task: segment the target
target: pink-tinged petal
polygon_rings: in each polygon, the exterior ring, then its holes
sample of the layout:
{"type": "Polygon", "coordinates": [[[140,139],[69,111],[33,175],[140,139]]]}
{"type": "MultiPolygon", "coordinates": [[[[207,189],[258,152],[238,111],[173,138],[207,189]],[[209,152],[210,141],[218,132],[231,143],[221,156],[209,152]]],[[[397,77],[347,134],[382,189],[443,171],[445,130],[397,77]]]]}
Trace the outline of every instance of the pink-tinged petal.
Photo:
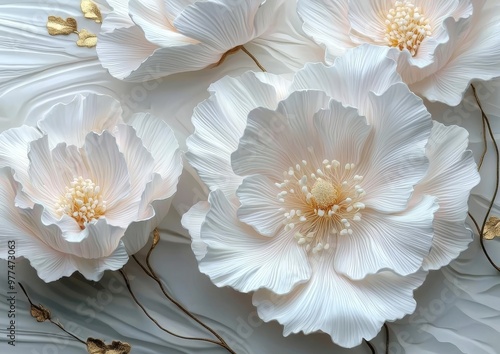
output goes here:
{"type": "Polygon", "coordinates": [[[349,0],[340,0],[336,1],[322,0],[315,1],[309,0],[299,0],[297,4],[297,10],[299,15],[303,21],[303,30],[314,39],[314,41],[324,47],[331,56],[335,57],[343,55],[347,49],[354,47],[356,45],[349,36],[350,25],[348,16],[349,12],[349,0]]]}
{"type": "Polygon", "coordinates": [[[119,203],[125,198],[130,196],[131,187],[129,174],[126,162],[124,156],[119,150],[116,140],[109,132],[105,131],[100,135],[95,133],[89,133],[86,137],[84,148],[86,153],[87,161],[90,177],[96,185],[100,187],[103,198],[107,203],[107,207],[108,211],[112,210],[115,204],[119,203]]]}
{"type": "Polygon", "coordinates": [[[279,209],[283,206],[279,203],[277,195],[281,192],[281,189],[276,187],[270,179],[261,175],[253,175],[245,178],[242,182],[237,191],[238,198],[241,204],[237,214],[239,219],[244,222],[253,227],[256,231],[265,236],[273,236],[279,231],[283,229],[284,212],[279,209]]]}
{"type": "Polygon", "coordinates": [[[202,180],[211,190],[220,189],[228,196],[234,193],[241,182],[241,177],[234,173],[231,166],[231,154],[237,149],[239,140],[243,134],[249,112],[258,107],[266,107],[274,110],[278,103],[276,90],[268,84],[263,82],[253,73],[246,73],[237,78],[225,77],[210,86],[211,97],[201,103],[195,108],[192,119],[195,130],[194,134],[187,139],[188,151],[186,155],[189,162],[198,172],[202,180]]]}
{"type": "Polygon", "coordinates": [[[166,123],[159,119],[152,116],[148,113],[138,113],[133,116],[129,123],[136,131],[137,135],[141,140],[146,149],[151,153],[155,163],[154,172],[159,174],[165,181],[166,188],[174,188],[182,171],[182,161],[179,149],[179,145],[172,129],[166,123]]]}
{"type": "Polygon", "coordinates": [[[393,85],[381,95],[370,94],[371,110],[366,116],[374,134],[366,151],[363,162],[358,168],[357,173],[364,176],[363,187],[367,194],[362,202],[368,207],[384,212],[395,212],[404,210],[416,184],[424,177],[428,167],[428,160],[425,154],[425,147],[428,141],[432,125],[431,117],[421,99],[411,93],[406,85],[399,83],[393,85]]]}
{"type": "Polygon", "coordinates": [[[324,158],[329,160],[336,159],[344,164],[349,163],[359,164],[363,157],[364,147],[372,128],[367,123],[365,117],[359,115],[358,111],[351,107],[345,107],[339,101],[331,100],[328,108],[320,111],[314,116],[314,122],[318,135],[324,146],[325,154],[324,158]]]}
{"type": "Polygon", "coordinates": [[[404,276],[417,272],[420,268],[425,258],[429,253],[432,243],[434,214],[438,208],[437,198],[430,196],[425,196],[418,204],[406,211],[395,215],[377,213],[371,210],[364,211],[361,220],[351,225],[353,231],[352,235],[338,235],[337,240],[337,248],[335,256],[335,271],[347,275],[350,279],[361,280],[369,274],[374,274],[383,269],[389,269],[404,276]]]}
{"type": "Polygon", "coordinates": [[[260,318],[267,322],[276,320],[284,326],[284,335],[301,332],[308,334],[319,331],[324,332],[331,336],[333,341],[343,347],[351,348],[360,344],[363,339],[369,340],[375,337],[385,322],[397,320],[414,311],[416,306],[413,296],[413,291],[421,285],[425,278],[426,273],[421,271],[415,274],[403,277],[387,271],[367,276],[364,280],[354,281],[333,271],[332,258],[320,257],[312,261],[313,272],[310,281],[295,287],[290,293],[283,295],[277,295],[268,290],[258,290],[253,297],[253,303],[257,309],[260,318]]]}
{"type": "Polygon", "coordinates": [[[199,261],[203,259],[207,252],[207,247],[206,243],[202,241],[201,236],[201,229],[202,225],[205,220],[208,213],[210,209],[210,203],[203,201],[199,202],[189,209],[182,217],[181,223],[184,228],[187,229],[191,237],[191,247],[196,258],[199,261]]]}
{"type": "Polygon", "coordinates": [[[313,118],[315,114],[321,109],[328,107],[329,97],[322,91],[305,91],[295,92],[279,103],[278,107],[275,111],[264,108],[257,108],[250,112],[248,116],[247,126],[237,149],[232,155],[232,168],[239,175],[262,174],[276,181],[283,180],[283,172],[288,170],[290,166],[294,166],[304,160],[311,161],[312,155],[314,163],[319,158],[322,162],[323,147],[314,137],[316,133],[313,118]]]}
{"type": "Polygon", "coordinates": [[[122,111],[119,101],[107,95],[87,94],[89,95],[77,95],[69,104],[57,104],[48,111],[44,118],[38,122],[39,129],[49,137],[49,145],[52,150],[59,143],[64,142],[68,145],[83,146],[87,133],[92,131],[99,134],[104,130],[110,130],[118,124],[123,122],[121,117],[122,111]]]}
{"type": "Polygon", "coordinates": [[[311,272],[306,253],[304,249],[298,246],[296,240],[288,234],[279,234],[272,238],[265,237],[256,233],[254,229],[247,225],[240,222],[237,218],[237,205],[228,201],[222,192],[218,190],[211,193],[209,197],[210,209],[201,228],[201,240],[207,244],[207,253],[199,262],[200,271],[210,277],[213,283],[220,287],[230,286],[242,292],[254,291],[260,288],[266,288],[280,294],[287,293],[296,285],[309,279],[311,272]]]}
{"type": "Polygon", "coordinates": [[[380,94],[386,91],[392,85],[402,81],[396,70],[396,63],[387,57],[387,49],[370,45],[363,45],[346,52],[344,56],[338,58],[333,66],[328,67],[322,64],[308,64],[295,75],[290,91],[303,90],[320,90],[326,92],[329,96],[347,106],[351,106],[358,109],[361,115],[368,116],[370,107],[369,92],[380,94]]]}
{"type": "Polygon", "coordinates": [[[136,133],[135,129],[129,125],[121,124],[116,127],[114,134],[119,150],[124,156],[130,178],[130,185],[131,189],[127,200],[132,201],[136,201],[140,200],[147,184],[152,180],[155,164],[154,158],[144,145],[142,140],[136,133]]]}
{"type": "Polygon", "coordinates": [[[468,134],[466,130],[457,126],[451,126],[447,127],[440,123],[435,122],[431,134],[426,152],[430,162],[428,171],[424,179],[416,186],[413,199],[417,200],[425,194],[434,196],[438,198],[439,208],[435,215],[433,244],[431,250],[424,263],[424,269],[437,269],[447,264],[465,250],[472,239],[471,231],[464,226],[468,210],[468,201],[471,189],[479,183],[480,177],[471,151],[467,150],[468,144],[468,134]]]}
{"type": "Polygon", "coordinates": [[[23,126],[18,128],[12,128],[0,134],[0,167],[10,167],[15,171],[14,174],[15,178],[22,184],[27,184],[29,181],[28,168],[29,170],[29,161],[28,157],[29,145],[32,141],[39,139],[42,135],[38,130],[32,127],[23,126]]]}

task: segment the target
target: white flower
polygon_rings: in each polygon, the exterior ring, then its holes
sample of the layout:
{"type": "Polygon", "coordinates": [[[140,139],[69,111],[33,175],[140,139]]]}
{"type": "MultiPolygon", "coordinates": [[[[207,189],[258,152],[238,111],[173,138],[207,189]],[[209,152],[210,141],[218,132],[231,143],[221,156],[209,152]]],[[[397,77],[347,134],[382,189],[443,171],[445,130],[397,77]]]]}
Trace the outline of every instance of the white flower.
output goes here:
{"type": "Polygon", "coordinates": [[[440,101],[449,105],[458,105],[470,82],[477,79],[486,80],[500,76],[500,3],[495,0],[374,0],[298,0],[298,12],[304,22],[303,29],[318,43],[326,48],[326,60],[331,63],[334,57],[342,55],[347,49],[366,43],[389,48],[388,54],[398,62],[398,71],[412,91],[432,101],[440,101]]]}
{"type": "Polygon", "coordinates": [[[352,347],[375,336],[384,322],[398,319],[414,310],[413,290],[422,284],[427,271],[447,264],[466,248],[472,236],[464,224],[469,192],[480,180],[471,153],[467,149],[467,132],[462,128],[433,123],[421,99],[412,94],[396,72],[396,63],[375,47],[364,45],[347,53],[330,68],[320,64],[310,64],[296,74],[292,83],[274,75],[248,73],[238,78],[227,77],[212,85],[210,98],[198,106],[192,118],[196,131],[188,140],[188,159],[212,191],[207,202],[196,204],[183,218],[183,224],[190,232],[201,272],[206,273],[217,286],[230,286],[242,292],[256,291],[253,300],[263,321],[277,320],[285,326],[284,333],[324,331],[337,343],[346,347],[352,347]]]}
{"type": "Polygon", "coordinates": [[[296,7],[294,2],[282,0],[210,0],[206,1],[162,0],[132,0],[128,2],[120,0],[114,0],[109,2],[114,11],[104,20],[97,47],[97,52],[102,64],[113,76],[130,81],[144,81],[177,73],[194,71],[213,66],[220,62],[228,53],[242,45],[254,53],[264,51],[289,66],[296,67],[297,62],[302,66],[304,62],[318,57],[313,44],[294,28],[293,18],[296,7]]]}
{"type": "Polygon", "coordinates": [[[157,226],[168,210],[172,196],[175,192],[182,165],[181,157],[177,142],[171,129],[164,123],[147,114],[139,113],[133,116],[129,124],[124,124],[121,117],[122,111],[118,102],[109,96],[93,95],[84,96],[78,95],[71,103],[55,105],[39,122],[37,128],[26,126],[11,129],[0,134],[0,209],[2,256],[8,240],[16,241],[18,255],[27,258],[43,280],[53,281],[78,271],[90,280],[98,280],[106,269],[117,270],[125,264],[129,255],[135,253],[145,245],[152,229],[157,226]]]}

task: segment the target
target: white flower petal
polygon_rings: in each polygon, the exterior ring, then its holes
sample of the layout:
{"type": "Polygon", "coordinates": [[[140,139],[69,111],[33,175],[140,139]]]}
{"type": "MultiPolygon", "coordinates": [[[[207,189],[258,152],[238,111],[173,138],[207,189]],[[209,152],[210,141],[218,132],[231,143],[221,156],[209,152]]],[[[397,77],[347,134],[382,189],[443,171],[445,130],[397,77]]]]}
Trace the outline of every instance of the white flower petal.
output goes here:
{"type": "Polygon", "coordinates": [[[193,167],[197,169],[201,178],[211,190],[220,189],[227,195],[233,194],[241,182],[241,178],[234,173],[231,167],[231,154],[237,149],[239,140],[244,131],[248,114],[253,109],[257,107],[266,107],[274,109],[278,102],[275,89],[271,86],[262,82],[252,73],[246,73],[238,78],[232,78],[228,76],[211,85],[210,89],[212,93],[210,98],[204,101],[195,108],[192,119],[195,129],[195,133],[187,139],[188,151],[186,155],[188,160],[193,167]]]}
{"type": "Polygon", "coordinates": [[[297,10],[299,15],[303,21],[303,28],[306,33],[314,39],[314,41],[326,48],[330,55],[335,56],[340,56],[344,54],[346,50],[355,46],[349,35],[350,24],[348,15],[349,13],[349,0],[339,0],[335,1],[323,0],[314,1],[308,0],[299,0],[297,4],[297,10]]]}
{"type": "Polygon", "coordinates": [[[430,253],[424,262],[424,269],[437,269],[447,264],[465,250],[472,239],[471,231],[465,228],[465,221],[468,209],[468,200],[471,189],[479,183],[479,174],[471,152],[467,150],[468,144],[468,134],[465,129],[455,126],[447,127],[440,123],[435,122],[431,134],[427,148],[427,154],[430,163],[428,172],[424,179],[416,186],[414,198],[418,199],[425,194],[432,195],[438,197],[439,209],[435,215],[433,244],[430,253]]]}
{"type": "Polygon", "coordinates": [[[120,243],[113,253],[106,257],[94,259],[89,259],[78,257],[73,257],[73,261],[75,265],[78,270],[86,279],[94,281],[99,281],[102,277],[105,270],[109,270],[114,271],[122,268],[127,262],[129,258],[124,245],[121,241],[120,243]]]}
{"type": "Polygon", "coordinates": [[[181,222],[183,227],[188,230],[191,237],[191,247],[196,258],[199,262],[206,255],[207,249],[207,245],[202,241],[201,236],[201,230],[202,224],[205,220],[208,212],[210,209],[210,203],[203,201],[199,202],[189,209],[189,211],[183,214],[181,222]]]}
{"type": "Polygon", "coordinates": [[[306,334],[319,331],[329,334],[334,342],[344,347],[351,348],[360,344],[363,338],[369,340],[376,336],[384,322],[399,319],[405,315],[413,312],[416,306],[413,296],[413,291],[422,284],[426,273],[421,272],[405,277],[386,271],[371,275],[360,281],[354,281],[335,272],[331,260],[325,256],[312,261],[313,272],[311,279],[307,282],[296,287],[288,294],[280,296],[266,290],[259,290],[254,294],[253,303],[257,308],[259,316],[266,322],[276,320],[285,326],[284,331],[284,336],[302,331],[306,334]]]}
{"type": "Polygon", "coordinates": [[[363,159],[364,147],[372,128],[367,124],[365,117],[359,115],[358,111],[351,107],[344,107],[339,101],[331,100],[328,109],[319,111],[315,116],[314,122],[318,135],[324,146],[325,152],[325,158],[330,160],[335,159],[344,163],[353,163],[357,165],[363,159]]]}
{"type": "Polygon", "coordinates": [[[348,15],[350,27],[350,35],[353,40],[359,44],[366,43],[370,43],[382,45],[386,45],[385,38],[386,30],[385,17],[394,5],[393,0],[359,0],[357,1],[349,1],[349,10],[348,15]]]}
{"type": "Polygon", "coordinates": [[[283,172],[305,159],[311,161],[310,156],[316,155],[315,161],[322,158],[323,146],[314,139],[315,132],[313,117],[320,109],[328,107],[329,97],[321,91],[308,91],[294,92],[284,100],[280,102],[276,111],[262,108],[257,108],[250,112],[244,134],[241,138],[238,148],[232,155],[232,165],[234,172],[240,175],[262,174],[278,181],[283,180],[283,172]]]}
{"type": "Polygon", "coordinates": [[[140,200],[147,184],[152,180],[155,165],[155,161],[152,155],[143,144],[141,138],[136,135],[135,129],[129,125],[121,124],[116,127],[114,134],[119,150],[123,155],[126,163],[130,180],[130,190],[127,198],[128,202],[140,200]]]}
{"type": "Polygon", "coordinates": [[[87,132],[93,131],[99,134],[104,130],[111,130],[111,128],[122,122],[122,110],[118,101],[111,97],[106,95],[98,95],[94,94],[84,95],[78,94],[69,104],[58,104],[51,108],[43,118],[38,123],[39,129],[49,137],[49,145],[51,149],[61,142],[79,147],[83,146],[87,132]]]}
{"type": "Polygon", "coordinates": [[[114,205],[123,201],[123,199],[129,196],[131,189],[130,179],[124,155],[119,150],[115,138],[105,130],[101,135],[92,132],[87,134],[84,147],[86,154],[89,168],[89,172],[94,182],[100,187],[103,198],[107,203],[107,213],[113,210],[114,205]]]}
{"type": "Polygon", "coordinates": [[[32,127],[24,126],[17,128],[13,128],[3,132],[0,135],[0,167],[10,166],[15,172],[14,177],[22,184],[28,183],[29,179],[28,172],[29,166],[28,151],[30,142],[39,139],[42,135],[38,130],[32,127]]]}
{"type": "Polygon", "coordinates": [[[283,234],[270,238],[259,235],[250,227],[238,221],[236,216],[237,206],[226,199],[223,193],[218,190],[211,193],[209,197],[210,209],[201,228],[201,240],[207,244],[207,252],[204,258],[200,260],[199,267],[201,272],[208,275],[215,284],[220,287],[228,285],[242,292],[248,292],[262,288],[266,288],[281,294],[289,292],[295,285],[308,279],[311,274],[305,251],[297,245],[296,241],[291,235],[283,234]]]}
{"type": "Polygon", "coordinates": [[[428,167],[428,160],[425,154],[425,147],[428,141],[432,125],[431,117],[421,99],[411,93],[405,84],[399,83],[393,85],[381,95],[370,94],[371,110],[366,116],[369,123],[373,125],[374,136],[362,166],[359,166],[360,174],[365,177],[363,187],[367,192],[364,202],[367,207],[386,212],[394,212],[404,210],[416,184],[424,177],[428,167]]]}
{"type": "Polygon", "coordinates": [[[182,162],[179,149],[179,145],[172,129],[166,123],[159,119],[152,116],[148,113],[139,113],[134,115],[128,123],[136,130],[137,135],[142,141],[145,147],[151,154],[155,163],[154,172],[160,174],[162,178],[166,180],[166,186],[170,188],[174,188],[182,171],[182,162]]]}
{"type": "Polygon", "coordinates": [[[406,276],[419,270],[425,258],[429,253],[432,244],[433,232],[433,222],[434,214],[438,208],[437,197],[425,196],[418,204],[405,212],[397,215],[380,214],[369,210],[365,211],[361,221],[352,224],[353,234],[348,236],[338,236],[337,241],[337,248],[335,256],[335,270],[353,279],[360,280],[369,274],[373,274],[383,269],[390,269],[398,274],[406,276]]]}
{"type": "Polygon", "coordinates": [[[322,90],[334,99],[347,105],[357,108],[362,116],[368,114],[370,105],[368,96],[370,91],[376,94],[382,94],[392,85],[402,80],[395,70],[397,64],[392,60],[387,58],[387,49],[369,45],[363,45],[352,50],[347,51],[345,55],[336,59],[335,65],[328,67],[322,64],[307,64],[304,69],[298,71],[294,78],[290,91],[309,89],[322,90]]]}
{"type": "Polygon", "coordinates": [[[241,204],[237,214],[240,220],[255,228],[256,231],[265,236],[273,236],[284,227],[282,221],[284,220],[283,211],[280,211],[281,206],[276,195],[282,190],[274,186],[274,183],[268,178],[261,175],[255,175],[244,178],[237,191],[238,198],[241,204]]]}

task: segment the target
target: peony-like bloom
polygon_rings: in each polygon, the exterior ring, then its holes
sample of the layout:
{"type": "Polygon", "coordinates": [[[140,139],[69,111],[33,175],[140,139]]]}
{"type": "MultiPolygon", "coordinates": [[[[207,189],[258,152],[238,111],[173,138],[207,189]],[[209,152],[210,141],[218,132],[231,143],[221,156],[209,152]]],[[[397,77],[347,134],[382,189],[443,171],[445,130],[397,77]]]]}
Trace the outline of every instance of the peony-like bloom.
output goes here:
{"type": "Polygon", "coordinates": [[[298,0],[298,14],[304,20],[303,28],[315,41],[326,48],[326,61],[331,63],[336,56],[342,55],[350,48],[366,43],[388,48],[388,55],[398,62],[398,70],[404,82],[409,85],[412,91],[432,101],[439,101],[453,106],[458,105],[472,80],[487,80],[500,76],[500,3],[495,0],[384,0],[298,0]]]}
{"type": "Polygon", "coordinates": [[[127,262],[128,256],[136,252],[146,244],[151,231],[165,217],[182,170],[182,162],[178,144],[171,129],[163,122],[147,114],[140,113],[133,116],[128,124],[123,123],[119,102],[110,97],[102,95],[78,96],[68,104],[55,105],[39,122],[37,127],[23,126],[0,133],[0,220],[2,227],[0,233],[2,258],[6,257],[8,240],[16,241],[16,254],[28,259],[43,280],[50,282],[78,271],[91,280],[99,280],[106,269],[117,270],[127,262]]]}
{"type": "Polygon", "coordinates": [[[104,20],[96,51],[102,64],[116,78],[134,81],[142,81],[178,73],[199,70],[218,63],[224,55],[235,48],[271,31],[275,25],[277,11],[284,12],[284,0],[219,0],[195,1],[132,0],[128,2],[120,0],[114,0],[109,2],[114,11],[104,20]]]}
{"type": "Polygon", "coordinates": [[[385,321],[393,321],[415,311],[413,291],[423,283],[427,270],[440,268],[458,256],[471,241],[471,232],[465,226],[469,192],[480,180],[471,152],[467,150],[468,134],[464,129],[433,122],[421,99],[412,93],[396,72],[396,63],[374,46],[365,45],[347,52],[330,67],[319,64],[309,64],[297,73],[292,82],[268,73],[249,73],[237,78],[226,77],[212,85],[210,98],[200,104],[193,114],[194,133],[188,140],[188,159],[211,190],[208,202],[199,203],[183,216],[183,224],[192,237],[192,246],[201,270],[218,286],[230,286],[242,292],[255,291],[253,302],[264,321],[278,320],[284,326],[284,334],[321,331],[329,334],[334,342],[345,347],[352,347],[375,336],[385,321]]]}

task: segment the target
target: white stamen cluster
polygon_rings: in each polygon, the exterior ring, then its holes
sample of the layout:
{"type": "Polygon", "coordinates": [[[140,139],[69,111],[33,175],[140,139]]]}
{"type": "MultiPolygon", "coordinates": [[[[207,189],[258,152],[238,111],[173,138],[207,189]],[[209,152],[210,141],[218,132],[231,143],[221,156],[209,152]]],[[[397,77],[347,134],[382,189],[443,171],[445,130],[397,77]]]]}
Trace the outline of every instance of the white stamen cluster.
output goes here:
{"type": "Polygon", "coordinates": [[[295,238],[299,245],[304,245],[308,251],[315,253],[330,248],[330,238],[338,235],[343,236],[352,235],[351,222],[360,221],[362,216],[360,211],[366,207],[361,201],[366,194],[360,184],[364,177],[354,174],[355,165],[351,163],[343,165],[337,160],[324,160],[321,168],[312,169],[305,159],[300,163],[283,172],[284,178],[283,182],[274,184],[282,190],[277,194],[278,200],[285,205],[279,210],[284,211],[284,223],[286,231],[296,229],[295,238]]]}
{"type": "Polygon", "coordinates": [[[60,198],[58,203],[55,205],[57,213],[61,216],[66,214],[74,218],[82,229],[84,229],[86,223],[96,220],[103,216],[106,210],[106,201],[104,201],[100,192],[100,187],[95,185],[93,181],[89,179],[85,179],[81,177],[75,177],[70,186],[65,188],[65,195],[60,198]]]}
{"type": "Polygon", "coordinates": [[[401,50],[407,49],[414,56],[415,56],[422,41],[428,36],[432,35],[432,30],[428,20],[421,13],[421,9],[413,4],[412,1],[407,0],[403,1],[395,1],[394,8],[390,9],[386,17],[385,23],[387,27],[385,38],[388,45],[392,47],[397,47],[401,50]]]}

